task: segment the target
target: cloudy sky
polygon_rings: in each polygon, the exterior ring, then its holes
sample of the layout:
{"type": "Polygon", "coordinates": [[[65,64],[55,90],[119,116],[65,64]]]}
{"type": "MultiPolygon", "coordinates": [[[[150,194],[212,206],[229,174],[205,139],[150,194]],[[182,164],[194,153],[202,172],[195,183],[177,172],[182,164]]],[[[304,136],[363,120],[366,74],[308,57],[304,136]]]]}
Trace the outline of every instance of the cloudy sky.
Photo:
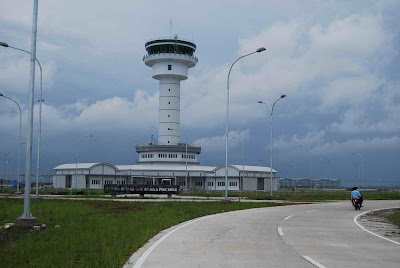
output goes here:
{"type": "MultiPolygon", "coordinates": [[[[309,162],[312,158],[312,177],[330,177],[341,178],[345,184],[400,184],[400,34],[399,1],[330,1],[324,0],[294,1],[227,1],[158,1],[40,0],[39,7],[37,57],[43,65],[43,118],[42,173],[50,174],[56,165],[74,162],[77,139],[83,135],[93,134],[93,138],[82,142],[80,157],[81,162],[107,162],[115,164],[133,164],[138,158],[133,146],[147,144],[152,134],[156,136],[158,125],[158,82],[151,78],[152,70],[143,64],[142,58],[145,53],[144,44],[149,39],[169,36],[172,17],[172,33],[194,41],[197,45],[196,55],[199,59],[197,66],[190,70],[189,79],[181,83],[181,141],[202,146],[201,165],[224,165],[225,153],[224,149],[226,78],[230,64],[239,56],[263,46],[267,48],[266,52],[247,57],[236,64],[231,75],[231,136],[242,137],[245,142],[245,162],[251,165],[269,165],[269,117],[266,106],[257,104],[258,99],[272,104],[282,93],[288,96],[276,105],[274,116],[275,126],[275,167],[282,176],[309,177],[309,162]],[[351,152],[361,153],[364,157],[364,178],[358,179],[359,158],[351,152]]],[[[32,14],[32,1],[20,0],[7,1],[0,0],[0,40],[18,48],[30,50],[32,14]]],[[[27,54],[0,46],[0,92],[24,104],[28,101],[29,59],[27,54]]],[[[16,172],[19,126],[16,105],[1,97],[0,102],[0,159],[10,151],[12,169],[16,172]]],[[[234,140],[230,144],[231,164],[241,164],[241,144],[234,140]]],[[[34,160],[36,166],[37,112],[36,108],[34,160]]],[[[23,138],[26,139],[27,111],[24,111],[23,138]]],[[[1,174],[5,172],[5,160],[0,160],[1,174]]],[[[21,163],[25,168],[25,151],[21,163]]],[[[40,90],[37,82],[36,93],[40,90]]]]}

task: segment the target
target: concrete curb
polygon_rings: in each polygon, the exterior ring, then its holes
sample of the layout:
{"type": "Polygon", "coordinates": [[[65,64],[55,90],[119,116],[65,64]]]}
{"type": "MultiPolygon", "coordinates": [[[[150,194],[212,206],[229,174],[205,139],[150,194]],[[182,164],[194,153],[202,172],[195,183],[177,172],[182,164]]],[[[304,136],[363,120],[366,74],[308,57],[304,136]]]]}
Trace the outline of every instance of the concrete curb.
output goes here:
{"type": "Polygon", "coordinates": [[[358,223],[357,219],[363,215],[368,214],[368,213],[382,210],[395,209],[396,209],[400,208],[400,207],[392,207],[388,208],[385,208],[377,209],[369,211],[364,212],[357,215],[353,218],[353,222],[361,229],[373,235],[383,239],[391,242],[400,246],[400,243],[391,239],[385,237],[377,234],[373,232],[368,230],[359,223],[358,223]]]}

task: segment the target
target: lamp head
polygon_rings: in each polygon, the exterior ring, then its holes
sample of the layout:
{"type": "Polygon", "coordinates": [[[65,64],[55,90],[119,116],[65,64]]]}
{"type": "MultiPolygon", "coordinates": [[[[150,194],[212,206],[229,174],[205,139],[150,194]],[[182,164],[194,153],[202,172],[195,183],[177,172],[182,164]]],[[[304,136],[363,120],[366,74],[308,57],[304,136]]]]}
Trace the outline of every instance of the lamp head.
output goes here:
{"type": "Polygon", "coordinates": [[[280,96],[282,97],[280,98],[285,98],[287,96],[284,94],[280,96]]]}
{"type": "Polygon", "coordinates": [[[8,44],[4,42],[0,42],[0,46],[6,47],[10,47],[9,46],[8,44]]]}
{"type": "Polygon", "coordinates": [[[257,102],[262,104],[264,102],[261,101],[259,101],[257,102]]]}
{"type": "Polygon", "coordinates": [[[264,47],[261,47],[256,50],[257,53],[262,52],[266,50],[264,47]]]}

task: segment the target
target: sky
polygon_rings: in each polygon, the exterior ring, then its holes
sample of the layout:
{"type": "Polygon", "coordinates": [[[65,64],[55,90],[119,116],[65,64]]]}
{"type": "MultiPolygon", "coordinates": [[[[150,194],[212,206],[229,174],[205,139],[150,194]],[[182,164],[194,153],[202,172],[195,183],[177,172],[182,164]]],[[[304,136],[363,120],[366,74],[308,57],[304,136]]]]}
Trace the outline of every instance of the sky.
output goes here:
{"type": "MultiPolygon", "coordinates": [[[[199,158],[202,165],[223,165],[225,161],[225,139],[226,81],[230,65],[240,56],[265,46],[266,51],[242,59],[234,66],[230,78],[230,136],[242,138],[245,144],[244,157],[246,164],[270,166],[270,118],[268,106],[256,103],[260,100],[272,104],[284,93],[288,96],[276,104],[274,111],[274,167],[278,172],[278,176],[305,177],[311,176],[337,178],[345,185],[400,185],[400,34],[399,1],[331,1],[327,0],[243,1],[158,1],[40,0],[39,5],[37,44],[37,56],[43,68],[42,153],[41,174],[53,174],[53,168],[60,164],[75,162],[77,140],[84,135],[94,135],[89,139],[83,139],[80,145],[80,161],[119,164],[134,164],[138,159],[134,146],[147,144],[158,130],[158,81],[152,79],[152,70],[143,63],[144,45],[149,39],[174,35],[194,41],[197,47],[198,64],[189,70],[189,78],[181,83],[181,141],[203,147],[199,158]],[[364,156],[364,176],[359,175],[361,159],[355,152],[364,156]]],[[[0,41],[30,51],[33,1],[19,0],[10,1],[0,0],[0,41]]],[[[0,46],[0,92],[23,105],[29,100],[29,54],[0,46]]],[[[15,104],[0,97],[0,175],[16,173],[18,149],[19,113],[15,104]],[[7,168],[4,157],[8,152],[11,159],[7,168]]],[[[237,140],[230,140],[230,164],[242,164],[242,144],[237,140]]],[[[35,107],[33,162],[35,168],[38,131],[38,107],[35,107]]],[[[23,114],[22,138],[26,142],[27,110],[23,114]]],[[[36,74],[35,99],[39,99],[39,69],[36,74]]],[[[22,145],[21,170],[25,171],[25,144],[22,145]]]]}

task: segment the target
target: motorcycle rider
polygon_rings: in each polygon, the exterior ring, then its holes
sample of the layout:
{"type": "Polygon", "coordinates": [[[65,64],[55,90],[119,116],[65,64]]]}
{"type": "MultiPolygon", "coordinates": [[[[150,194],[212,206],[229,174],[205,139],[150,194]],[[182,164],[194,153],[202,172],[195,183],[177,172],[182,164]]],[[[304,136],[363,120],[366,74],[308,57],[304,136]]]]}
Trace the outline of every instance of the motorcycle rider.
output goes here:
{"type": "Polygon", "coordinates": [[[357,190],[357,187],[353,187],[352,189],[351,196],[351,200],[354,205],[354,199],[358,199],[361,207],[364,207],[362,206],[363,200],[362,194],[357,190]]]}

